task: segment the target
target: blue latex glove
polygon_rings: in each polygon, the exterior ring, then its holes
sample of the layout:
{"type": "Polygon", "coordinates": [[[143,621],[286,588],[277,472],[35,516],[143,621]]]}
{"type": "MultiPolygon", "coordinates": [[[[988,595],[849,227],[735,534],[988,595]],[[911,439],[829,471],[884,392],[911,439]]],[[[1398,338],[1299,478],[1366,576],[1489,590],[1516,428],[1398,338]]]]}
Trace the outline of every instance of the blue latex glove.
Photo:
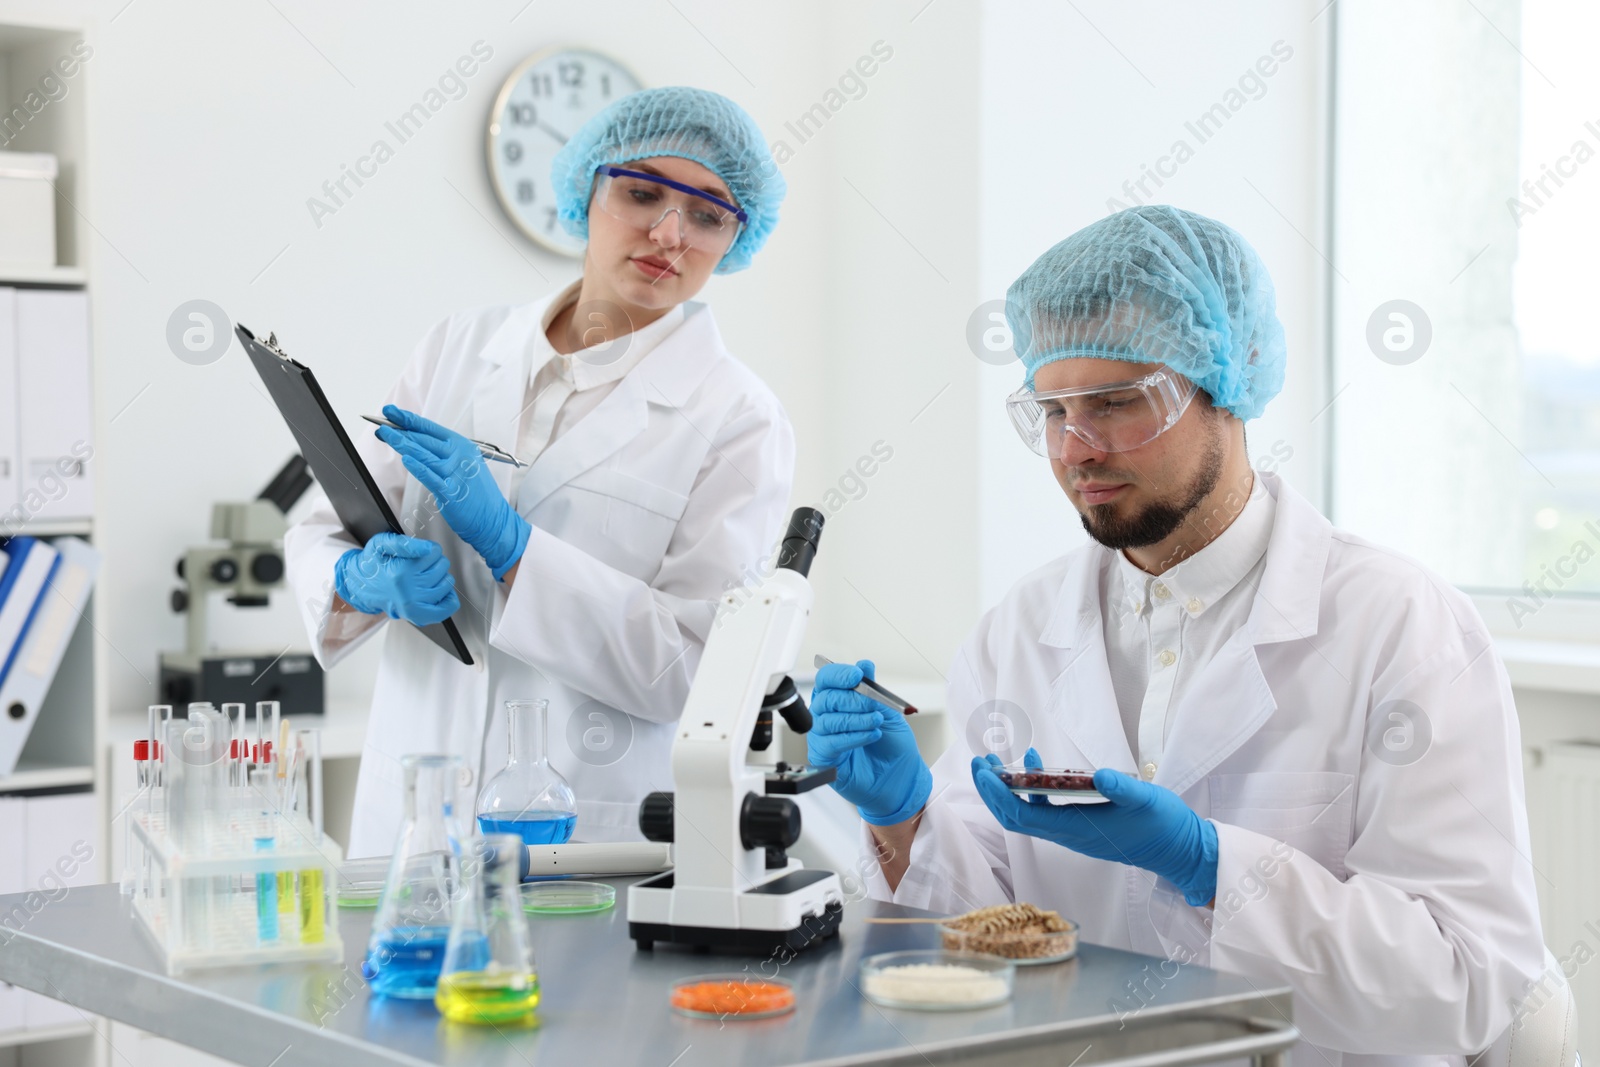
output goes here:
{"type": "Polygon", "coordinates": [[[381,614],[422,625],[441,622],[461,607],[447,559],[438,543],[385,531],[373,536],[363,548],[349,550],[336,561],[334,572],[335,591],[343,600],[362,613],[381,614]]]}
{"type": "MultiPolygon", "coordinates": [[[[1047,840],[1091,857],[1138,866],[1168,880],[1180,889],[1191,906],[1205,905],[1215,897],[1219,842],[1214,824],[1201,818],[1171,790],[1145,782],[1129,774],[1105,768],[1095,771],[1094,786],[1110,803],[1091,805],[1051,805],[1044,796],[1024,799],[1012,793],[993,771],[1004,767],[997,755],[972,760],[972,774],[979,796],[1005,829],[1047,840]]],[[[1030,748],[1024,758],[1025,769],[1041,768],[1038,753],[1030,748]]]]}
{"type": "Polygon", "coordinates": [[[522,556],[530,534],[530,524],[510,505],[496,483],[476,445],[462,435],[394,405],[386,405],[382,414],[402,429],[379,427],[375,435],[399,454],[407,470],[434,495],[441,514],[453,531],[483,557],[498,581],[522,556]]]}
{"type": "Polygon", "coordinates": [[[863,820],[875,825],[893,825],[910,819],[922,809],[932,791],[932,776],[919,753],[911,730],[902,713],[852,690],[865,678],[874,679],[874,664],[864,659],[853,665],[837,663],[822,667],[818,672],[811,703],[813,726],[807,736],[808,760],[814,767],[837,768],[833,789],[857,806],[863,820]]]}

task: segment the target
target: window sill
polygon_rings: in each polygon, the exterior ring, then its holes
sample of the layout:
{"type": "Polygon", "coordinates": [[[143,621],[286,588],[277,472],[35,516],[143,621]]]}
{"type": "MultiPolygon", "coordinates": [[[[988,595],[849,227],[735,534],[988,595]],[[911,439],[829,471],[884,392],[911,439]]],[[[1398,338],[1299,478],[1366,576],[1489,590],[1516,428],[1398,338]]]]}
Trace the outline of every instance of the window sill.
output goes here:
{"type": "Polygon", "coordinates": [[[1505,665],[1513,687],[1559,692],[1600,695],[1600,644],[1568,642],[1496,636],[1495,646],[1505,665]]]}

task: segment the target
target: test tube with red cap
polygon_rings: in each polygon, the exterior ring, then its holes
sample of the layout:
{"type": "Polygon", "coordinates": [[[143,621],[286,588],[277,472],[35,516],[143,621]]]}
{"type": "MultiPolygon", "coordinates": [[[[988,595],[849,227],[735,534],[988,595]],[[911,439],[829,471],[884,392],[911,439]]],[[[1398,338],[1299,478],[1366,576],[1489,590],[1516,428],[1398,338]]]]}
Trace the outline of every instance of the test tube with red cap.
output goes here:
{"type": "Polygon", "coordinates": [[[229,762],[227,780],[229,787],[245,784],[241,775],[241,749],[246,757],[249,752],[245,744],[246,716],[246,704],[239,702],[225,702],[220,706],[228,727],[229,745],[229,762]]]}
{"type": "MultiPolygon", "coordinates": [[[[146,741],[144,773],[139,786],[157,786],[161,785],[159,772],[160,762],[160,738],[164,736],[165,722],[171,719],[172,705],[149,705],[148,710],[148,721],[146,741]]],[[[136,761],[140,758],[136,747],[136,761]]]]}

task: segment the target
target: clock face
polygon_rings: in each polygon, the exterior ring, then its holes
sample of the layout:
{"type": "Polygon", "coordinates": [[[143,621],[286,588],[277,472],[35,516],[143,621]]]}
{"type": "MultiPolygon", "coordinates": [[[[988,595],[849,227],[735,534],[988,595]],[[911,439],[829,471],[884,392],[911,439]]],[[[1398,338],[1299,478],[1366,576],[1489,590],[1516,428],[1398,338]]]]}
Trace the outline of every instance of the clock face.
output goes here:
{"type": "Polygon", "coordinates": [[[590,50],[561,48],[539,52],[523,61],[504,83],[490,115],[487,142],[489,175],[502,208],[526,235],[547,249],[574,257],[583,255],[584,242],[568,234],[556,219],[556,200],[551,183],[551,161],[564,144],[588,119],[615,100],[642,88],[637,78],[615,60],[590,50]]]}

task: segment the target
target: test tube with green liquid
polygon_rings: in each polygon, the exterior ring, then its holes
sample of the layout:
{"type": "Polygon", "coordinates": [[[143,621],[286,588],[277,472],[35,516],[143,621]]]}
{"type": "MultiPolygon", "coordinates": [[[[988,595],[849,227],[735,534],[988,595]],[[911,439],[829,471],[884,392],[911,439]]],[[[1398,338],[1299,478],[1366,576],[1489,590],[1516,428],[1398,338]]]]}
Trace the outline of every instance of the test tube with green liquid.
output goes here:
{"type": "MultiPolygon", "coordinates": [[[[325,907],[326,899],[324,874],[321,867],[299,870],[299,917],[302,943],[320,943],[325,939],[326,921],[325,907]]],[[[323,789],[321,772],[320,729],[307,729],[299,732],[304,754],[301,761],[306,781],[305,801],[313,830],[312,840],[316,849],[321,853],[323,842],[323,789]]]]}

